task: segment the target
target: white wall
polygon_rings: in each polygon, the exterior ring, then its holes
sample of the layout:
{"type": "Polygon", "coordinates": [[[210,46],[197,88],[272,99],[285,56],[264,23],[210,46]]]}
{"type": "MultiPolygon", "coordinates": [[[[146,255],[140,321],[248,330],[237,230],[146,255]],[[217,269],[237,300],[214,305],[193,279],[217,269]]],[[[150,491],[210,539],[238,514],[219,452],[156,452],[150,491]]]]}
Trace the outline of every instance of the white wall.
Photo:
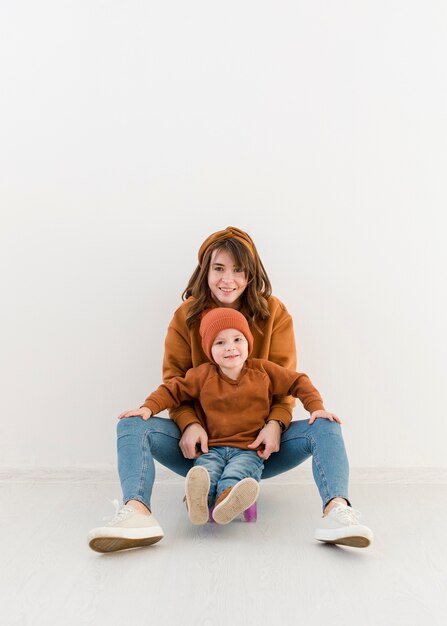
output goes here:
{"type": "Polygon", "coordinates": [[[197,248],[209,233],[231,224],[247,230],[256,242],[275,289],[294,317],[301,369],[308,372],[322,392],[328,407],[344,419],[344,431],[353,467],[445,466],[446,417],[443,401],[446,343],[445,234],[447,121],[447,83],[445,76],[447,9],[443,0],[257,1],[41,0],[5,0],[0,6],[1,97],[0,101],[1,317],[0,464],[25,466],[106,465],[115,463],[115,415],[139,403],[159,383],[165,330],[196,261],[197,248]]]}

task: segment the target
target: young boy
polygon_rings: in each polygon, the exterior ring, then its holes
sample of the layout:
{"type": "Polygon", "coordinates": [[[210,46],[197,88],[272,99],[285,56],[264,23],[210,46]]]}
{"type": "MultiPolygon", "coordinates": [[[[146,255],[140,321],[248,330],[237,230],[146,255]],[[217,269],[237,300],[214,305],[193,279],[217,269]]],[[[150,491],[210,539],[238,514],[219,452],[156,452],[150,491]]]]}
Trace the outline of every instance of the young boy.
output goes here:
{"type": "MultiPolygon", "coordinates": [[[[138,410],[121,413],[119,419],[137,414],[146,420],[165,409],[179,406],[182,402],[196,399],[200,401],[205,417],[204,427],[208,435],[209,452],[198,457],[186,478],[186,499],[190,521],[195,524],[205,524],[209,518],[209,507],[213,506],[212,515],[216,523],[227,524],[256,501],[264,462],[253,448],[253,442],[268,419],[273,395],[291,395],[300,399],[305,409],[311,413],[311,420],[324,417],[341,423],[337,416],[324,410],[322,398],[306,374],[294,372],[264,359],[248,359],[252,351],[253,338],[246,319],[242,314],[232,308],[215,308],[206,313],[201,320],[200,329],[203,350],[211,362],[189,369],[184,377],[172,378],[152,393],[138,410]]],[[[280,423],[281,430],[286,430],[290,421],[286,424],[280,423]]]]}

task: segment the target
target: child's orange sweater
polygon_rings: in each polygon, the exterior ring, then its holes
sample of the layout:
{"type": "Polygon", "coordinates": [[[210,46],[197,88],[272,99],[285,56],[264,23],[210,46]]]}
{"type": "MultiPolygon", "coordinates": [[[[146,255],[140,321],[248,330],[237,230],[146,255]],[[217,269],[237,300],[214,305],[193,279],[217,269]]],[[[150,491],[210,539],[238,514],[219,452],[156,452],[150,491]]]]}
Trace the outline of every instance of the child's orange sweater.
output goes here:
{"type": "MultiPolygon", "coordinates": [[[[194,399],[199,400],[205,415],[205,427],[209,436],[208,446],[229,446],[246,449],[249,443],[253,442],[269,417],[273,395],[291,395],[300,399],[305,409],[311,412],[324,408],[322,398],[306,374],[291,371],[267,360],[254,358],[247,360],[237,380],[233,380],[222,373],[217,365],[209,362],[188,370],[185,376],[169,379],[147,398],[143,405],[156,414],[165,409],[179,406],[182,402],[194,399]]],[[[283,418],[287,428],[291,419],[283,418]]]]}

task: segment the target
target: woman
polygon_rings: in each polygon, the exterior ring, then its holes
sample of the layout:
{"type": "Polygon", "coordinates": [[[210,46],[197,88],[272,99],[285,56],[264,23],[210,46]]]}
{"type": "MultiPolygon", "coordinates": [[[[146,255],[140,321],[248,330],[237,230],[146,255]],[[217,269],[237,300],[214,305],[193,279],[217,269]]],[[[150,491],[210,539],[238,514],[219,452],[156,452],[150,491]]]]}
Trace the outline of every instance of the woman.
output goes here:
{"type": "MultiPolygon", "coordinates": [[[[296,354],[292,320],[284,305],[271,294],[271,285],[253,242],[247,233],[232,226],[209,236],[200,247],[197,266],[183,295],[184,302],[176,311],[167,331],[163,364],[163,377],[165,381],[175,376],[184,376],[187,370],[209,360],[202,349],[199,327],[202,312],[215,307],[229,307],[239,310],[248,320],[253,336],[253,357],[267,359],[296,371],[296,354]]],[[[124,505],[107,526],[94,529],[89,533],[89,546],[96,551],[106,552],[155,543],[163,538],[163,531],[151,512],[150,499],[155,476],[154,459],[185,477],[198,455],[208,452],[208,439],[200,403],[183,404],[170,412],[171,420],[155,417],[143,421],[139,409],[124,412],[118,424],[118,466],[124,505]]],[[[295,400],[289,397],[276,397],[265,425],[253,443],[264,463],[262,478],[269,478],[295,467],[311,456],[314,478],[323,502],[323,517],[315,534],[316,540],[365,548],[372,540],[372,530],[358,523],[359,513],[351,508],[348,498],[348,462],[339,423],[322,413],[321,419],[290,421],[295,400]]]]}

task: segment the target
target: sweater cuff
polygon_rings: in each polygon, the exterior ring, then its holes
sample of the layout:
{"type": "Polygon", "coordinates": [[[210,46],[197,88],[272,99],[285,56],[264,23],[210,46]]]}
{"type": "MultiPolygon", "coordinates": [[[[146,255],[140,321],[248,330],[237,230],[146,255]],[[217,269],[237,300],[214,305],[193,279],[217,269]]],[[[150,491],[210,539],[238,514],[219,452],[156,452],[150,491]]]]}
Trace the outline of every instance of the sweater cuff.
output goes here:
{"type": "Polygon", "coordinates": [[[277,407],[273,407],[266,421],[266,422],[274,420],[275,421],[280,421],[284,424],[287,429],[290,424],[292,418],[290,413],[285,409],[281,407],[275,406],[277,407]]]}
{"type": "Polygon", "coordinates": [[[148,400],[144,402],[144,404],[139,408],[141,408],[145,407],[152,411],[152,415],[157,415],[160,411],[161,413],[160,405],[158,405],[158,403],[153,400],[148,400]]]}

